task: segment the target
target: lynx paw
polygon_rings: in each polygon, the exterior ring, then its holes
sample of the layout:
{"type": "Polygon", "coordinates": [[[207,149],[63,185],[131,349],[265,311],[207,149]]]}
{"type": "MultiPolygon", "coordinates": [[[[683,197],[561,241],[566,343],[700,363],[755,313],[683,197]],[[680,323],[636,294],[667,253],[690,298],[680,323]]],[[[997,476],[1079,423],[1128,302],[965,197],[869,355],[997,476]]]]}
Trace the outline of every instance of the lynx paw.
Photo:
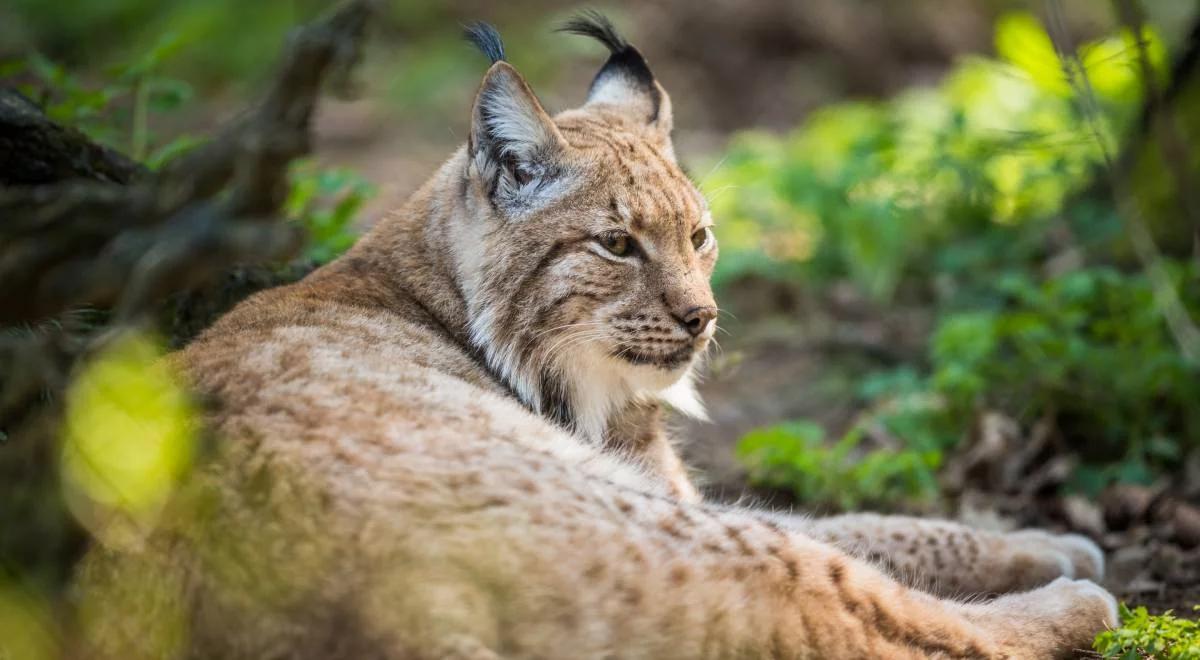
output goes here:
{"type": "Polygon", "coordinates": [[[1089,649],[1096,634],[1117,624],[1117,603],[1113,596],[1092,581],[1060,578],[1045,586],[1030,592],[1002,597],[985,605],[978,606],[974,617],[988,631],[999,646],[1018,658],[1047,658],[1072,657],[1076,651],[1089,649]]]}
{"type": "Polygon", "coordinates": [[[1058,535],[1039,530],[1024,530],[1016,532],[991,536],[979,557],[962,576],[961,583],[954,585],[963,593],[1010,593],[1026,591],[1048,584],[1060,578],[1100,580],[1104,572],[1104,557],[1098,546],[1087,538],[1077,535],[1058,535]]]}
{"type": "Polygon", "coordinates": [[[1086,537],[1075,534],[1053,534],[1040,530],[1023,530],[1006,536],[1027,547],[1034,553],[1051,553],[1065,557],[1070,568],[1070,572],[1061,574],[1062,576],[1097,581],[1103,578],[1105,567],[1104,554],[1096,544],[1086,537]]]}

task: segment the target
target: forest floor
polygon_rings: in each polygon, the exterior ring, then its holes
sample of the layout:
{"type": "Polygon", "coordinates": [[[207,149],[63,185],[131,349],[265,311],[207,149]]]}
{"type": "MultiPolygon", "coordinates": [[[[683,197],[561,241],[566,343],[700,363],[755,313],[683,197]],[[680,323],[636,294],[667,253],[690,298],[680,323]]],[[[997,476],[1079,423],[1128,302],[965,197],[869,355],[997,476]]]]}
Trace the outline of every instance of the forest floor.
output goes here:
{"type": "MultiPolygon", "coordinates": [[[[1001,424],[991,438],[973,438],[955,455],[948,457],[944,472],[949,493],[933,505],[901,505],[886,511],[941,516],[1000,531],[1031,527],[1083,534],[1098,542],[1106,554],[1107,568],[1104,586],[1130,606],[1144,605],[1154,612],[1170,610],[1189,619],[1200,616],[1192,607],[1200,603],[1200,509],[1192,505],[1196,496],[1179,488],[1126,486],[1110,489],[1094,500],[1059,493],[1057,487],[1074,459],[1067,451],[1031,452],[1027,449],[1038,441],[1036,428],[1022,434],[1015,424],[1001,424]]],[[[754,487],[735,455],[737,440],[752,429],[794,419],[810,419],[835,432],[848,428],[860,411],[853,394],[856,380],[890,356],[880,349],[874,359],[862,357],[874,347],[904,351],[907,338],[896,335],[896,325],[920,326],[919,314],[901,311],[888,320],[856,323],[846,329],[823,322],[825,339],[803,331],[798,308],[787,313],[750,312],[727,324],[729,332],[718,335],[723,349],[715,351],[700,387],[711,420],[675,420],[685,457],[710,497],[824,516],[834,511],[807,508],[787,491],[754,487]],[[827,339],[831,332],[843,336],[839,342],[827,339]]],[[[1178,483],[1200,483],[1200,466],[1191,466],[1192,477],[1178,483]]],[[[746,292],[737,292],[737,299],[746,300],[746,292]]]]}

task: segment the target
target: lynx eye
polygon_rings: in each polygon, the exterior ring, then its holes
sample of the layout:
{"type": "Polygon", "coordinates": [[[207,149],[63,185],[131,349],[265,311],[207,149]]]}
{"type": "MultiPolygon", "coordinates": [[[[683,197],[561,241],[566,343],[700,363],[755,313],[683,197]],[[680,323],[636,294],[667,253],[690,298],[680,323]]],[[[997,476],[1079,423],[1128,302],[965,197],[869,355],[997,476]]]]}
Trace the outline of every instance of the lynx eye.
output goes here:
{"type": "Polygon", "coordinates": [[[514,179],[518,186],[524,186],[534,179],[532,172],[522,167],[517,166],[512,170],[514,179]]]}
{"type": "Polygon", "coordinates": [[[627,256],[633,253],[635,245],[633,240],[629,235],[624,232],[618,231],[610,231],[597,236],[597,241],[609,252],[616,256],[622,257],[627,256]]]}
{"type": "Polygon", "coordinates": [[[711,240],[711,229],[708,227],[704,227],[694,232],[691,237],[692,244],[695,250],[699,251],[708,245],[711,240]]]}

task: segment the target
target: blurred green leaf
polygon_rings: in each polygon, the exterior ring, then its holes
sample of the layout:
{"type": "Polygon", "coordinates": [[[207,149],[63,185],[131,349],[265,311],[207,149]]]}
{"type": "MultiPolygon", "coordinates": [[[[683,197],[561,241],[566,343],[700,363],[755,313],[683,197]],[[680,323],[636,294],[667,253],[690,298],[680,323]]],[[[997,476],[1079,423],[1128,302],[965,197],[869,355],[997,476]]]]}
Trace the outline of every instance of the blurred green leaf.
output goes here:
{"type": "Polygon", "coordinates": [[[207,139],[195,136],[183,135],[175,138],[169,142],[154,149],[147,157],[144,164],[152,170],[157,170],[170,161],[205,143],[207,139]]]}
{"type": "Polygon", "coordinates": [[[1024,71],[1038,87],[1056,94],[1067,95],[1071,89],[1065,77],[1057,51],[1051,39],[1038,19],[1028,12],[1015,12],[1000,16],[995,29],[995,48],[1000,57],[1024,71]]]}
{"type": "Polygon", "coordinates": [[[192,100],[194,92],[191,86],[185,82],[171,79],[155,78],[149,82],[149,96],[148,101],[150,109],[156,112],[167,112],[175,110],[192,100]]]}
{"type": "Polygon", "coordinates": [[[152,338],[139,334],[128,334],[113,340],[77,377],[68,392],[64,429],[65,441],[62,456],[63,486],[69,506],[83,525],[101,542],[118,546],[135,543],[155,526],[158,517],[179,478],[189,469],[194,452],[195,410],[181,382],[168,364],[160,360],[164,350],[152,338]]]}
{"type": "Polygon", "coordinates": [[[305,256],[316,263],[325,263],[335,258],[354,244],[357,237],[353,224],[361,207],[374,193],[374,187],[353,171],[342,169],[320,169],[311,161],[302,161],[293,165],[290,174],[291,189],[284,205],[286,215],[306,228],[310,241],[305,256]]]}
{"type": "Polygon", "coordinates": [[[60,657],[61,651],[58,647],[57,632],[49,605],[45,600],[19,585],[0,579],[0,657],[25,660],[49,660],[60,657]]]}

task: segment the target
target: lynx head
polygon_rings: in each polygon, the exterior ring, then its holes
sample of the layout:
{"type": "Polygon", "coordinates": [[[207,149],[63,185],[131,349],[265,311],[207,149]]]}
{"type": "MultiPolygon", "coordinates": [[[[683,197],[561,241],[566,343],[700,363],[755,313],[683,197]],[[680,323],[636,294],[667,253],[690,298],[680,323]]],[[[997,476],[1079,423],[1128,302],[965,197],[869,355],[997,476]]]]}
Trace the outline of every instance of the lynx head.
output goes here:
{"type": "Polygon", "coordinates": [[[691,383],[691,368],[714,334],[717,312],[708,280],[718,254],[705,199],[676,163],[671,137],[671,102],[638,51],[619,36],[605,17],[590,12],[568,22],[562,30],[597,38],[612,53],[594,79],[583,106],[550,117],[522,76],[505,60],[500,38],[489,25],[476,24],[466,34],[493,61],[476,95],[460,190],[465,219],[456,229],[457,271],[467,300],[471,339],[493,367],[530,407],[595,440],[602,436],[610,414],[633,399],[658,398],[692,414],[702,414],[691,383]]]}

